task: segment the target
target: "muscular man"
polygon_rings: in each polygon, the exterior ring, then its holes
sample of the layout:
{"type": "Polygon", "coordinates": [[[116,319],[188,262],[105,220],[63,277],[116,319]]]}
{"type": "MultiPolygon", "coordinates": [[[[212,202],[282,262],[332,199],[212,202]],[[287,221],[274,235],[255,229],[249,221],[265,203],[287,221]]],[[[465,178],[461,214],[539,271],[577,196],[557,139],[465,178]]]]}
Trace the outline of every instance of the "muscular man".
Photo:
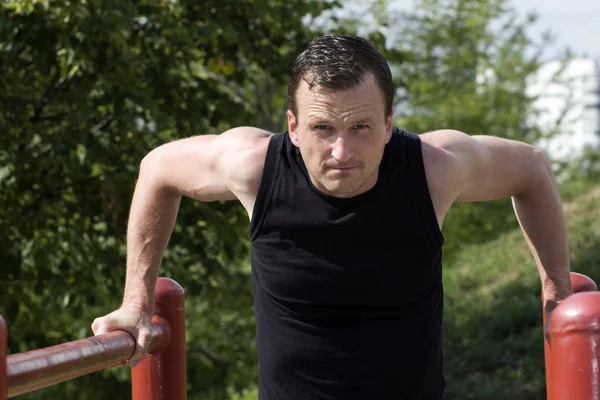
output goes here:
{"type": "Polygon", "coordinates": [[[539,269],[547,312],[571,293],[566,232],[560,197],[549,162],[539,150],[529,144],[487,136],[471,136],[448,128],[415,136],[392,125],[394,89],[390,69],[381,54],[365,40],[344,36],[328,36],[315,39],[297,59],[291,70],[288,94],[288,132],[273,134],[253,127],[239,127],[221,134],[194,137],[168,143],[152,151],[143,159],[132,205],[128,233],[127,277],[122,307],[92,323],[96,335],[115,329],[128,330],[138,342],[130,364],[133,368],[143,357],[150,340],[150,320],[153,313],[153,294],[161,259],[174,225],[182,195],[201,201],[239,200],[248,213],[257,329],[260,399],[367,399],[440,400],[445,386],[441,345],[443,302],[441,264],[443,219],[454,202],[487,201],[512,196],[516,214],[539,269]]]}

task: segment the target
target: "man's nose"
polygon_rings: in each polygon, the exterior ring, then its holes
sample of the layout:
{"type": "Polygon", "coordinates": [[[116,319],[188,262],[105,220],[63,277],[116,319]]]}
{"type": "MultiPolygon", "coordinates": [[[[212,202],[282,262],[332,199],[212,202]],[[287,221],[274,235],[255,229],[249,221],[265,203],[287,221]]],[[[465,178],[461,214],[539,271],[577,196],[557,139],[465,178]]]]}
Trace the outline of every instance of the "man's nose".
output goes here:
{"type": "Polygon", "coordinates": [[[343,135],[339,135],[333,145],[332,153],[333,159],[334,157],[338,163],[342,164],[347,162],[353,157],[353,153],[351,141],[343,135]]]}

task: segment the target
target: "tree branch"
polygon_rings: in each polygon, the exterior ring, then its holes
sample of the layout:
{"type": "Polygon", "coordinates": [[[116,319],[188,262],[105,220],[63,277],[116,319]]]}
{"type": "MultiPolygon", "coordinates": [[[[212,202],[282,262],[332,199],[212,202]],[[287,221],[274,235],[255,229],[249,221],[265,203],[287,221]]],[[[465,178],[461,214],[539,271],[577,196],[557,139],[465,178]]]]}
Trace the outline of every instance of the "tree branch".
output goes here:
{"type": "Polygon", "coordinates": [[[109,114],[101,121],[93,127],[90,131],[93,134],[105,128],[111,123],[114,121],[114,115],[110,114],[109,114]]]}
{"type": "Polygon", "coordinates": [[[44,108],[48,103],[52,95],[62,84],[65,80],[63,79],[64,77],[59,80],[60,74],[58,70],[57,70],[51,79],[50,82],[41,98],[36,102],[36,105],[32,113],[30,114],[29,119],[30,122],[34,122],[38,120],[44,108]]]}
{"type": "MultiPolygon", "coordinates": [[[[29,122],[35,122],[40,120],[40,117],[45,107],[51,98],[56,92],[59,89],[65,85],[65,83],[72,84],[78,81],[75,77],[73,79],[69,79],[65,76],[60,77],[59,71],[57,70],[51,80],[45,92],[42,96],[36,103],[36,105],[29,117],[29,122]]],[[[146,21],[145,23],[141,23],[134,27],[128,40],[131,43],[139,34],[142,31],[150,25],[150,23],[146,21]]],[[[83,70],[83,71],[88,79],[93,79],[97,76],[99,72],[104,72],[99,70],[91,71],[87,71],[83,70]]],[[[120,55],[115,55],[113,59],[117,58],[120,55]]],[[[110,120],[104,123],[108,124],[111,122],[110,120]]],[[[110,66],[110,63],[105,64],[110,66]]]]}

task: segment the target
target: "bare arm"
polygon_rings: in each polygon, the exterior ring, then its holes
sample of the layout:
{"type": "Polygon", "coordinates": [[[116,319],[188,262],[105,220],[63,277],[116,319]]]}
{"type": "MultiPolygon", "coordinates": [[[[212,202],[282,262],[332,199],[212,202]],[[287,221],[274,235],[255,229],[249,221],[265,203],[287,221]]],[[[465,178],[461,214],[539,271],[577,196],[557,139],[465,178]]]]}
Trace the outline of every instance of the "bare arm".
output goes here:
{"type": "Polygon", "coordinates": [[[253,128],[237,128],[219,135],[209,135],[193,137],[168,143],[150,152],[142,161],[138,180],[134,193],[130,214],[127,236],[127,276],[123,304],[146,310],[152,309],[154,301],[153,296],[160,263],[175,224],[181,197],[185,196],[204,202],[233,200],[239,198],[250,211],[262,173],[269,133],[253,128]]]}
{"type": "Polygon", "coordinates": [[[174,227],[182,195],[201,201],[221,201],[237,199],[251,212],[261,178],[266,152],[271,134],[258,129],[242,127],[217,135],[198,136],[168,143],[150,152],[142,161],[131,207],[127,236],[127,267],[125,291],[122,306],[108,315],[95,319],[91,327],[96,336],[116,329],[128,331],[136,339],[136,349],[129,361],[131,368],[138,364],[143,358],[152,338],[151,329],[151,320],[154,310],[154,291],[161,261],[174,227]]]}
{"type": "Polygon", "coordinates": [[[566,226],[560,196],[550,164],[541,151],[525,143],[488,136],[471,136],[455,131],[438,131],[423,135],[424,147],[424,155],[428,155],[439,174],[430,177],[437,187],[437,200],[441,208],[448,207],[453,201],[487,201],[511,196],[516,215],[537,265],[546,302],[545,308],[548,313],[561,301],[572,293],[566,226]],[[443,163],[447,168],[440,168],[443,163]]]}

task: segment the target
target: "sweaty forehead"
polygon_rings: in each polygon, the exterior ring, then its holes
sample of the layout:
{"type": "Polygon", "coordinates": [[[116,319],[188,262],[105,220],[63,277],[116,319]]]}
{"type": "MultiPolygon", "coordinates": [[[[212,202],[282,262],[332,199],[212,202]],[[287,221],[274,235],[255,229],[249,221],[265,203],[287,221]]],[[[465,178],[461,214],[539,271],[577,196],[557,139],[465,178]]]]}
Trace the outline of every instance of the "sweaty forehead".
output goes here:
{"type": "Polygon", "coordinates": [[[351,104],[330,102],[315,102],[306,105],[300,113],[304,115],[309,122],[322,121],[327,121],[341,119],[354,119],[369,120],[375,123],[377,119],[376,116],[379,116],[380,111],[369,102],[356,102],[351,104]]]}
{"type": "Polygon", "coordinates": [[[384,114],[384,101],[383,96],[378,86],[368,82],[364,82],[356,87],[346,90],[335,91],[333,90],[325,90],[316,86],[309,90],[308,84],[304,82],[300,86],[297,95],[298,112],[300,117],[304,116],[311,119],[316,117],[345,118],[355,116],[360,116],[365,117],[369,115],[375,116],[384,114]]]}

